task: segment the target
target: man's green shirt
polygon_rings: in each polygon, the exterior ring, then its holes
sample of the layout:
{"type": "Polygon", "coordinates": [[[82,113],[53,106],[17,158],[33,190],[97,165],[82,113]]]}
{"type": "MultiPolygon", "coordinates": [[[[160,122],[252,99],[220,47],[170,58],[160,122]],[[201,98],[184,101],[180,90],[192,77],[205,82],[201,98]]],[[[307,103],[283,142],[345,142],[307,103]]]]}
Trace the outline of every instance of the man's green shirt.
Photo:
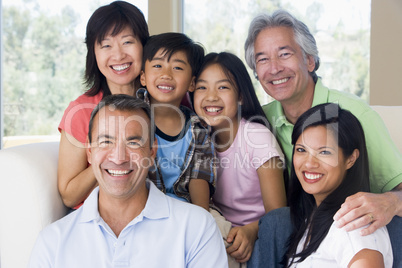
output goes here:
{"type": "MultiPolygon", "coordinates": [[[[402,156],[391,138],[385,125],[379,115],[373,110],[369,106],[365,101],[352,94],[335,90],[328,89],[322,83],[319,78],[315,87],[314,97],[312,107],[324,103],[338,103],[342,109],[348,110],[358,118],[364,130],[369,160],[370,182],[371,192],[378,193],[389,191],[402,182],[402,156]]],[[[291,137],[294,125],[287,121],[281,105],[279,101],[274,101],[262,107],[266,116],[269,121],[285,155],[286,165],[290,173],[293,146],[291,143],[291,137]]]]}

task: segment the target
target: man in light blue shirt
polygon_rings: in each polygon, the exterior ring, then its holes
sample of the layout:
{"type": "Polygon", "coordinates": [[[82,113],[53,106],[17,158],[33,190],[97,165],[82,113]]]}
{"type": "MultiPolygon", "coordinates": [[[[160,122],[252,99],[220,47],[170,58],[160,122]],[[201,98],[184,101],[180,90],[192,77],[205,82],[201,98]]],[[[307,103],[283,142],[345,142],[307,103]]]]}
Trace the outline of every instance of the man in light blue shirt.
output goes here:
{"type": "Polygon", "coordinates": [[[227,257],[221,236],[214,220],[208,212],[197,206],[176,200],[163,194],[147,178],[148,170],[153,163],[156,152],[156,141],[151,135],[149,106],[142,101],[126,95],[111,95],[102,100],[94,110],[91,117],[88,138],[90,146],[87,150],[88,161],[91,165],[99,185],[86,200],[82,207],[44,229],[40,234],[32,252],[29,267],[173,267],[227,267],[227,257]]]}

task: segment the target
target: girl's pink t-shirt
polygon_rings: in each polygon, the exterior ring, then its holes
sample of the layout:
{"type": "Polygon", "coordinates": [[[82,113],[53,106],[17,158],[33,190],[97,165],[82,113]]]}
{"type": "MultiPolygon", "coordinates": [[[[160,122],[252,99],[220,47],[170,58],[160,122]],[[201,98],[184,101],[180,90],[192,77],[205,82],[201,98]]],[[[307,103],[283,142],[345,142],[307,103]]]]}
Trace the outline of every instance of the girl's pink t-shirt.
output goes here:
{"type": "Polygon", "coordinates": [[[220,210],[225,218],[232,223],[233,226],[242,226],[253,222],[260,219],[265,213],[257,170],[260,166],[273,157],[278,157],[284,162],[283,154],[274,136],[268,128],[260,124],[249,122],[242,118],[239,128],[233,144],[226,151],[216,153],[219,159],[218,176],[216,182],[216,191],[213,197],[213,202],[220,210]]]}

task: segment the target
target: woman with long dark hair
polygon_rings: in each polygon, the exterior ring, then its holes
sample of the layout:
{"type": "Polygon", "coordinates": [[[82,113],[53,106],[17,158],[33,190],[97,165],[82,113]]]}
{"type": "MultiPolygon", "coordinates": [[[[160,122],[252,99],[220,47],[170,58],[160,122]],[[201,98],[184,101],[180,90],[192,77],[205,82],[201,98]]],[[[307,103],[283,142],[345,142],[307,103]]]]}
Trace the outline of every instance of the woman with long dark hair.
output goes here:
{"type": "Polygon", "coordinates": [[[313,107],[307,111],[297,120],[292,134],[293,158],[288,196],[293,226],[293,232],[288,241],[288,249],[284,260],[287,267],[391,267],[393,258],[390,240],[386,228],[382,227],[372,234],[367,236],[361,236],[358,230],[348,232],[335,226],[333,218],[336,212],[347,197],[361,191],[369,191],[369,175],[368,158],[363,130],[357,118],[348,111],[341,109],[337,104],[327,103],[313,107]]]}

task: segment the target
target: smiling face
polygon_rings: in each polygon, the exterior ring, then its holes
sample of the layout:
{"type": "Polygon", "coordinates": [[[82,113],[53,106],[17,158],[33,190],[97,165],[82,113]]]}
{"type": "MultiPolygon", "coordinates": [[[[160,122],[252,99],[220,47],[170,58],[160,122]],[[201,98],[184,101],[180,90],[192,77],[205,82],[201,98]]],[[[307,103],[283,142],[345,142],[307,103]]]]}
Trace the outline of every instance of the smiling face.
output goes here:
{"type": "Polygon", "coordinates": [[[114,36],[108,33],[100,43],[95,43],[95,56],[98,67],[101,72],[106,78],[107,82],[112,94],[123,93],[129,93],[132,95],[134,92],[134,81],[139,75],[141,70],[143,47],[141,43],[130,28],[126,27],[118,34],[114,36]]]}
{"type": "Polygon", "coordinates": [[[153,59],[145,62],[144,72],[141,73],[141,84],[147,87],[150,97],[151,104],[170,104],[178,107],[186,93],[194,90],[194,81],[195,79],[192,75],[192,69],[188,61],[186,54],[182,51],[178,51],[172,54],[170,58],[166,54],[162,48],[155,55],[153,59]]]}
{"type": "Polygon", "coordinates": [[[100,187],[100,193],[105,193],[106,196],[119,199],[127,199],[147,193],[145,182],[149,168],[153,162],[156,152],[155,146],[150,147],[149,134],[149,120],[146,115],[141,109],[133,112],[113,110],[112,112],[108,107],[104,107],[98,113],[94,119],[91,147],[87,149],[88,161],[92,165],[93,171],[100,187]]]}
{"type": "Polygon", "coordinates": [[[194,95],[194,108],[197,114],[216,130],[229,126],[229,124],[238,125],[238,105],[240,104],[238,96],[238,91],[231,81],[226,75],[219,64],[212,64],[203,70],[197,80],[194,95]]]}
{"type": "Polygon", "coordinates": [[[332,131],[323,126],[308,127],[297,140],[295,146],[293,161],[295,172],[305,192],[313,195],[318,206],[322,201],[340,185],[343,180],[348,169],[352,167],[358,156],[356,151],[350,156],[345,158],[342,150],[338,145],[337,140],[334,136],[332,131]]]}
{"type": "Polygon", "coordinates": [[[293,30],[288,27],[276,27],[272,28],[267,28],[261,31],[256,38],[254,46],[256,66],[256,72],[259,80],[266,93],[275,99],[281,102],[285,102],[294,103],[304,99],[307,93],[312,96],[314,89],[314,82],[309,72],[313,71],[315,67],[314,59],[310,56],[304,56],[300,47],[295,40],[293,30]]]}

